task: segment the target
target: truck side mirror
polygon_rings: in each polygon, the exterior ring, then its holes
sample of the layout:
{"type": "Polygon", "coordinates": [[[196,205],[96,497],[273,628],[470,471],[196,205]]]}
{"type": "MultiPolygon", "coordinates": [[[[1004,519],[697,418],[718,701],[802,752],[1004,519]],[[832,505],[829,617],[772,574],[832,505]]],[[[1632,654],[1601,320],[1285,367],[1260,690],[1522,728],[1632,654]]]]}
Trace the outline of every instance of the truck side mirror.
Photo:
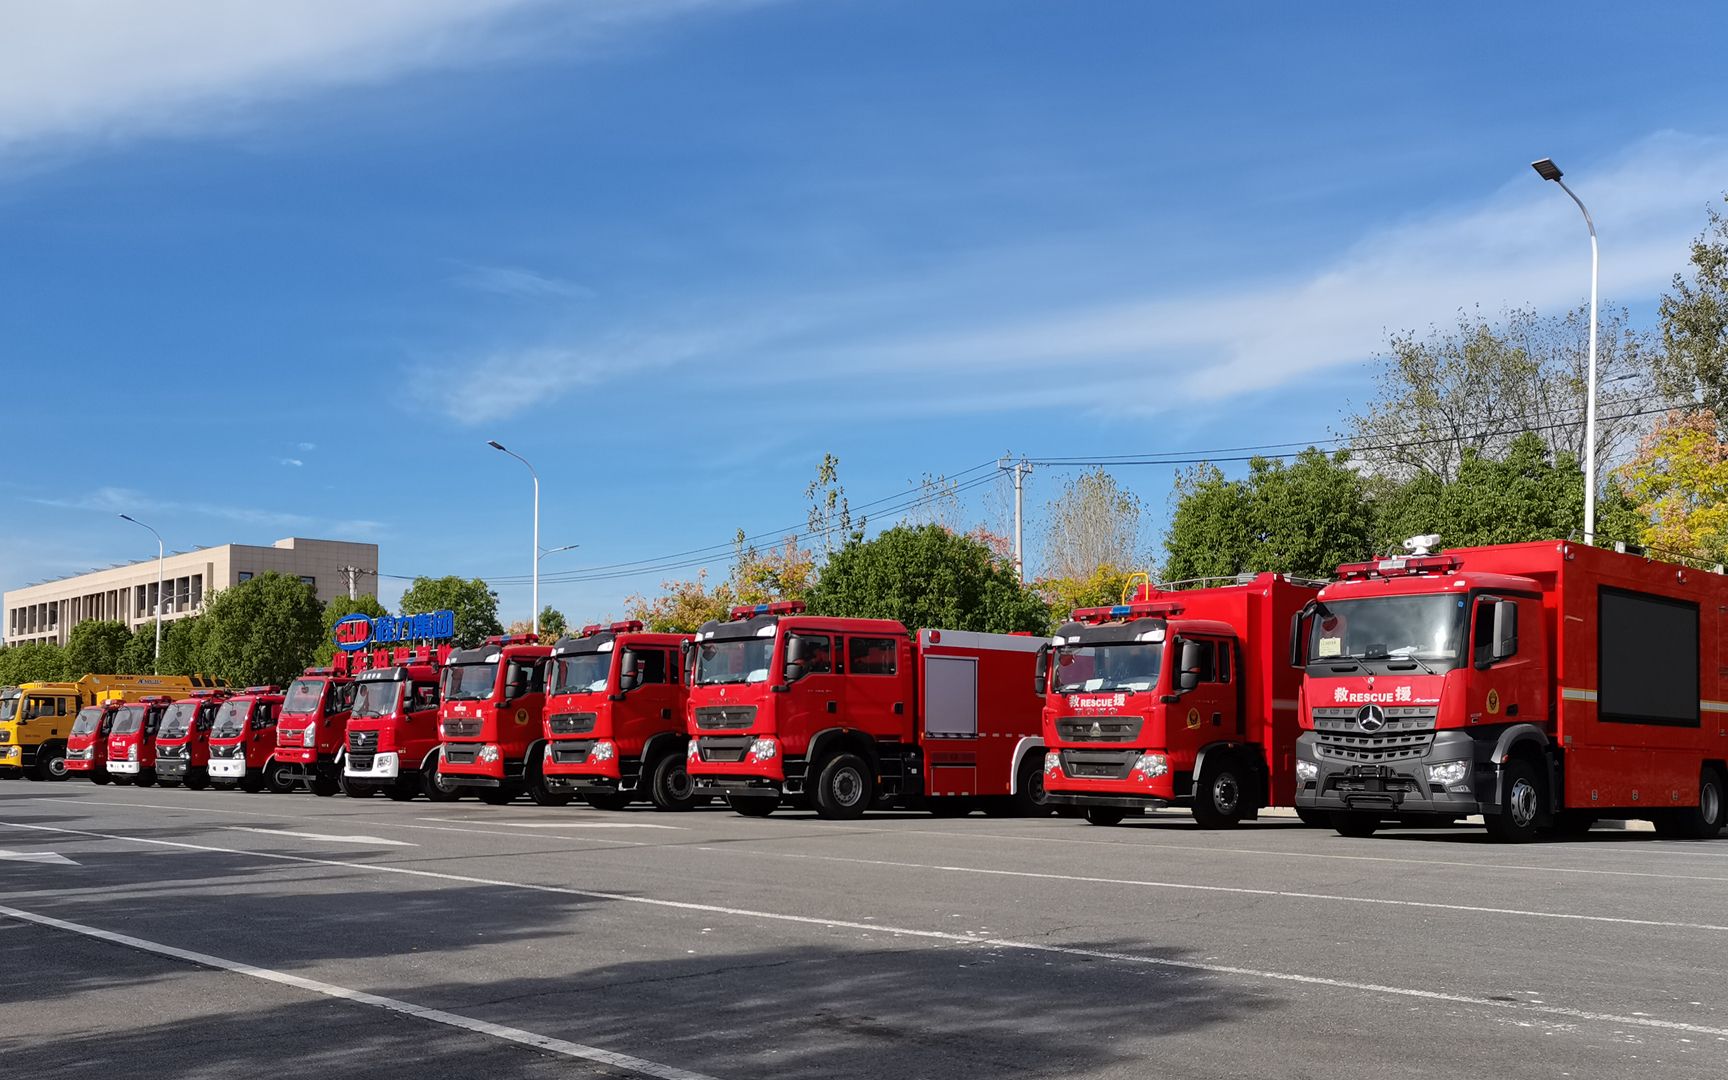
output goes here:
{"type": "Polygon", "coordinates": [[[789,636],[786,649],[786,662],[788,666],[795,664],[802,665],[807,656],[808,648],[808,642],[805,638],[797,636],[789,636]]]}
{"type": "Polygon", "coordinates": [[[1495,602],[1493,616],[1493,643],[1492,661],[1497,662],[1514,656],[1518,649],[1517,607],[1516,602],[1508,599],[1503,599],[1495,602]]]}
{"type": "Polygon", "coordinates": [[[1196,641],[1184,641],[1181,646],[1177,676],[1177,689],[1180,694],[1194,690],[1199,684],[1200,672],[1204,662],[1204,650],[1202,644],[1196,641]]]}
{"type": "Polygon", "coordinates": [[[1289,643],[1289,666],[1296,668],[1304,667],[1303,658],[1303,640],[1304,610],[1299,610],[1291,617],[1289,643]]]}
{"type": "Polygon", "coordinates": [[[783,674],[784,683],[794,683],[806,675],[806,665],[801,661],[789,659],[784,665],[783,674]]]}
{"type": "Polygon", "coordinates": [[[1035,693],[1041,696],[1045,694],[1048,686],[1050,645],[1046,643],[1041,645],[1036,655],[1035,666],[1035,693]]]}
{"type": "Polygon", "coordinates": [[[624,649],[620,655],[620,673],[618,681],[619,692],[628,692],[634,689],[639,685],[638,664],[635,652],[630,649],[624,649]]]}

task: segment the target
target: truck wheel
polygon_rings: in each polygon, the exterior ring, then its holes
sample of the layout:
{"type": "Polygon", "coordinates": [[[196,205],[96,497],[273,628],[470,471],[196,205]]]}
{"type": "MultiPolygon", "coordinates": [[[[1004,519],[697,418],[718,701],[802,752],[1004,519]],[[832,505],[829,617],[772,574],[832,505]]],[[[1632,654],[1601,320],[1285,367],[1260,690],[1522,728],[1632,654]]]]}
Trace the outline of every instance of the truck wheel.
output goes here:
{"type": "Polygon", "coordinates": [[[340,784],[338,778],[322,770],[316,773],[310,784],[310,791],[317,797],[332,797],[340,792],[340,784]]]}
{"type": "Polygon", "coordinates": [[[421,793],[431,802],[450,802],[460,798],[461,790],[447,781],[438,770],[438,763],[434,761],[431,768],[423,768],[420,773],[420,781],[421,793]]]}
{"type": "Polygon", "coordinates": [[[727,794],[726,799],[729,806],[738,814],[749,817],[767,817],[777,809],[780,803],[779,795],[755,795],[727,794]]]}
{"type": "Polygon", "coordinates": [[[340,782],[342,791],[346,797],[356,799],[369,798],[377,794],[377,789],[365,782],[351,779],[344,776],[340,782]]]}
{"type": "Polygon", "coordinates": [[[153,770],[141,770],[135,778],[134,782],[137,787],[146,788],[153,786],[157,782],[157,778],[153,770]]]}
{"type": "Polygon", "coordinates": [[[297,782],[293,777],[286,765],[272,761],[267,766],[264,772],[265,785],[272,794],[285,794],[292,793],[297,786],[297,782]]]}
{"type": "Polygon", "coordinates": [[[861,817],[874,797],[874,782],[872,773],[863,759],[855,754],[839,754],[829,760],[821,770],[812,800],[818,817],[830,820],[846,820],[861,817]]]}
{"type": "Polygon", "coordinates": [[[1535,768],[1527,760],[1515,758],[1504,766],[1501,784],[1500,813],[1486,817],[1487,830],[1492,838],[1501,842],[1512,843],[1529,842],[1537,837],[1537,824],[1544,798],[1543,786],[1535,768]]]}
{"type": "Polygon", "coordinates": [[[696,797],[694,782],[687,770],[686,763],[687,759],[682,753],[672,753],[659,758],[649,771],[649,794],[654,806],[659,810],[670,811],[681,811],[690,809],[694,805],[696,797]]]}
{"type": "Polygon", "coordinates": [[[1330,816],[1323,812],[1315,809],[1298,807],[1295,812],[1298,818],[1305,826],[1321,828],[1331,826],[1330,816]]]}
{"type": "Polygon", "coordinates": [[[186,774],[184,782],[186,787],[191,790],[204,790],[210,786],[210,781],[206,772],[190,769],[186,774]]]}
{"type": "Polygon", "coordinates": [[[568,805],[575,797],[574,791],[552,789],[547,783],[542,770],[538,767],[533,767],[527,790],[531,801],[540,806],[560,807],[568,805]]]}
{"type": "Polygon", "coordinates": [[[249,768],[236,783],[240,790],[250,794],[255,794],[263,791],[265,786],[265,777],[262,769],[254,770],[249,768]]]}
{"type": "Polygon", "coordinates": [[[90,774],[90,778],[92,782],[99,786],[105,786],[112,781],[112,776],[104,771],[100,770],[93,770],[90,774]]]}
{"type": "Polygon", "coordinates": [[[1120,824],[1126,816],[1125,810],[1115,807],[1087,807],[1085,812],[1086,820],[1091,824],[1099,826],[1112,826],[1120,824]]]}
{"type": "Polygon", "coordinates": [[[1021,762],[1015,793],[1011,798],[1014,811],[1018,816],[1033,817],[1049,816],[1053,811],[1053,805],[1048,800],[1044,782],[1044,752],[1029,752],[1021,762]]]}
{"type": "Polygon", "coordinates": [[[51,743],[42,747],[38,752],[36,761],[29,775],[31,779],[49,781],[61,781],[67,778],[69,771],[66,766],[65,749],[63,744],[51,743]]]}
{"type": "Polygon", "coordinates": [[[1249,783],[1235,757],[1227,757],[1217,762],[1208,762],[1198,784],[1191,814],[1202,829],[1234,828],[1242,819],[1249,796],[1249,783]]]}
{"type": "Polygon", "coordinates": [[[580,796],[583,802],[591,808],[604,811],[613,812],[620,811],[628,807],[633,800],[632,794],[625,792],[614,792],[610,793],[584,793],[580,796]]]}
{"type": "Polygon", "coordinates": [[[1339,835],[1354,838],[1370,838],[1379,828],[1380,818],[1372,813],[1348,812],[1336,812],[1331,815],[1330,823],[1339,835]]]}
{"type": "Polygon", "coordinates": [[[1724,826],[1724,814],[1728,804],[1725,800],[1724,780],[1716,769],[1707,767],[1700,776],[1700,804],[1696,807],[1683,809],[1673,812],[1673,834],[1679,838],[1696,840],[1711,839],[1720,834],[1724,826]]]}

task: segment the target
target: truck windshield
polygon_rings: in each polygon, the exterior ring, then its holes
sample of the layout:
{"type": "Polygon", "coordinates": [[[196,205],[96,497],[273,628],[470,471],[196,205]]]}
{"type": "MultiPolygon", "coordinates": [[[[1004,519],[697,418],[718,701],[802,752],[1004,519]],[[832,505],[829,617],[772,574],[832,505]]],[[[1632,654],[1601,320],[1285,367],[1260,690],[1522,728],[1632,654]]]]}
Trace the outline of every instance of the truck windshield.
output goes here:
{"type": "Polygon", "coordinates": [[[766,682],[769,677],[769,667],[773,649],[773,638],[749,638],[733,640],[704,642],[699,649],[695,682],[700,685],[751,683],[766,682]]]}
{"type": "Polygon", "coordinates": [[[76,717],[70,735],[90,735],[96,732],[102,720],[103,708],[99,706],[92,706],[80,710],[76,717]]]}
{"type": "Polygon", "coordinates": [[[326,683],[324,679],[312,678],[301,678],[295,680],[288,689],[281,711],[285,715],[311,715],[317,713],[326,683]]]}
{"type": "Polygon", "coordinates": [[[404,684],[397,682],[369,681],[358,684],[352,707],[352,715],[356,717],[381,717],[390,716],[394,712],[404,684]]]}
{"type": "Polygon", "coordinates": [[[1313,620],[1308,653],[1309,662],[1413,660],[1435,670],[1456,666],[1467,613],[1467,599],[1462,594],[1443,594],[1378,597],[1327,602],[1313,620]]]}
{"type": "Polygon", "coordinates": [[[559,694],[582,693],[603,691],[607,689],[612,652],[600,653],[596,652],[558,658],[554,660],[552,693],[559,694]]]}
{"type": "Polygon", "coordinates": [[[139,731],[145,711],[144,706],[126,706],[117,711],[114,722],[111,728],[111,734],[130,734],[139,731]]]}
{"type": "Polygon", "coordinates": [[[223,704],[217,714],[212,731],[212,736],[218,738],[230,738],[242,734],[253,703],[249,701],[231,701],[223,704]]]}
{"type": "Polygon", "coordinates": [[[1055,660],[1055,690],[1061,693],[1112,691],[1149,691],[1156,686],[1160,675],[1163,647],[1161,643],[1124,642],[1115,644],[1107,643],[1057,648],[1055,660]]]}
{"type": "Polygon", "coordinates": [[[178,738],[186,734],[196,716],[198,706],[196,702],[187,701],[170,704],[165,710],[158,734],[159,738],[166,739],[178,738]]]}
{"type": "Polygon", "coordinates": [[[0,696],[0,722],[16,719],[21,692],[17,690],[12,690],[0,696]]]}
{"type": "Polygon", "coordinates": [[[445,700],[480,700],[490,697],[495,686],[499,664],[495,663],[459,664],[446,667],[442,677],[442,695],[445,700]]]}

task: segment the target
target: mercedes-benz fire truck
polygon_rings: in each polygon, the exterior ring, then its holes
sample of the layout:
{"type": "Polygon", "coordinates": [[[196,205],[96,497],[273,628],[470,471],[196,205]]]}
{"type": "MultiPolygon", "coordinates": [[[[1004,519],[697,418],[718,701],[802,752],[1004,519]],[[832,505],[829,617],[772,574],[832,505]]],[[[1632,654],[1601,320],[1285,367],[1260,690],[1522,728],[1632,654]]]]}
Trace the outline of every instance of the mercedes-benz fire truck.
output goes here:
{"type": "Polygon", "coordinates": [[[688,737],[685,716],[688,693],[682,670],[682,651],[690,635],[644,632],[641,621],[585,626],[579,635],[559,639],[551,651],[544,725],[548,741],[544,771],[551,783],[568,786],[593,808],[618,810],[641,796],[663,811],[687,809],[706,798],[697,795],[686,765],[688,737]]]}
{"type": "Polygon", "coordinates": [[[116,712],[111,723],[106,756],[106,770],[120,783],[132,783],[147,788],[156,782],[157,738],[159,723],[173,699],[167,695],[148,696],[123,705],[116,712]]]}
{"type": "Polygon", "coordinates": [[[688,766],[699,793],[724,795],[734,810],[751,817],[769,814],[784,800],[806,801],[823,818],[853,818],[872,806],[915,805],[939,814],[964,813],[981,804],[986,810],[1046,812],[1037,780],[1043,766],[1039,697],[1033,687],[1034,662],[1042,641],[1034,637],[931,629],[912,632],[895,620],[813,617],[796,601],[734,608],[728,620],[703,623],[691,649],[688,766]]]}
{"type": "Polygon", "coordinates": [[[1090,823],[1113,826],[1130,813],[1171,805],[1188,807],[1202,828],[1232,827],[1266,807],[1294,805],[1294,770],[1301,672],[1288,665],[1293,616],[1315,597],[1319,585],[1269,573],[1244,575],[1227,585],[1193,588],[1143,586],[1123,605],[1076,610],[1040,654],[1035,684],[1044,696],[1044,783],[1050,801],[1082,806],[1090,823]]]}
{"type": "Polygon", "coordinates": [[[326,797],[334,795],[341,789],[342,763],[354,686],[346,671],[337,667],[306,668],[303,675],[292,682],[286,692],[276,730],[276,756],[297,783],[304,783],[315,795],[326,797]]]}
{"type": "Polygon", "coordinates": [[[482,647],[452,651],[443,670],[439,713],[442,762],[439,770],[447,784],[474,790],[482,802],[506,804],[525,790],[540,805],[565,805],[574,793],[548,787],[543,774],[545,740],[542,722],[546,665],[551,649],[539,644],[535,634],[491,637],[482,647]]]}
{"type": "Polygon", "coordinates": [[[1715,836],[1723,826],[1728,765],[1728,581],[1721,574],[1561,540],[1429,552],[1438,536],[1407,540],[1411,555],[1344,566],[1301,615],[1296,660],[1304,665],[1304,731],[1297,744],[1297,806],[1330,813],[1339,833],[1366,837],[1388,820],[1410,825],[1481,814],[1491,835],[1504,841],[1529,841],[1545,829],[1576,833],[1600,819],[1647,819],[1668,837],[1715,836]]]}
{"type": "Polygon", "coordinates": [[[236,786],[253,794],[267,788],[272,792],[285,793],[293,790],[296,782],[289,772],[289,766],[276,758],[275,726],[285,697],[276,686],[257,686],[247,688],[226,700],[219,708],[209,738],[208,774],[213,786],[230,789],[236,786]]]}
{"type": "Polygon", "coordinates": [[[345,794],[361,799],[382,791],[403,802],[422,794],[434,803],[458,799],[461,790],[440,777],[439,668],[433,661],[434,650],[424,647],[395,650],[397,663],[355,672],[352,714],[348,722],[343,781],[345,794]]]}
{"type": "Polygon", "coordinates": [[[183,785],[190,789],[201,790],[208,787],[209,735],[220,707],[231,692],[224,689],[202,689],[170,704],[164,712],[155,740],[157,782],[166,787],[183,785]]]}

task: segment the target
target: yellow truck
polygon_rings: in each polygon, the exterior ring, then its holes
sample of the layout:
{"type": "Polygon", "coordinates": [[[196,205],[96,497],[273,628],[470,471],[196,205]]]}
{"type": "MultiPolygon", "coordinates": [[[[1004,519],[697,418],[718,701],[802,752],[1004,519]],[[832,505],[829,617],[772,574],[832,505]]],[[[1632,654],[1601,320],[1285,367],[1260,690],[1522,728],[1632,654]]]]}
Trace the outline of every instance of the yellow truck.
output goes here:
{"type": "Polygon", "coordinates": [[[223,685],[221,681],[202,676],[109,675],[91,674],[70,682],[32,682],[0,689],[0,776],[23,775],[36,780],[63,780],[68,773],[65,763],[67,736],[80,709],[97,704],[99,700],[130,701],[155,695],[182,695],[195,688],[223,685]]]}

